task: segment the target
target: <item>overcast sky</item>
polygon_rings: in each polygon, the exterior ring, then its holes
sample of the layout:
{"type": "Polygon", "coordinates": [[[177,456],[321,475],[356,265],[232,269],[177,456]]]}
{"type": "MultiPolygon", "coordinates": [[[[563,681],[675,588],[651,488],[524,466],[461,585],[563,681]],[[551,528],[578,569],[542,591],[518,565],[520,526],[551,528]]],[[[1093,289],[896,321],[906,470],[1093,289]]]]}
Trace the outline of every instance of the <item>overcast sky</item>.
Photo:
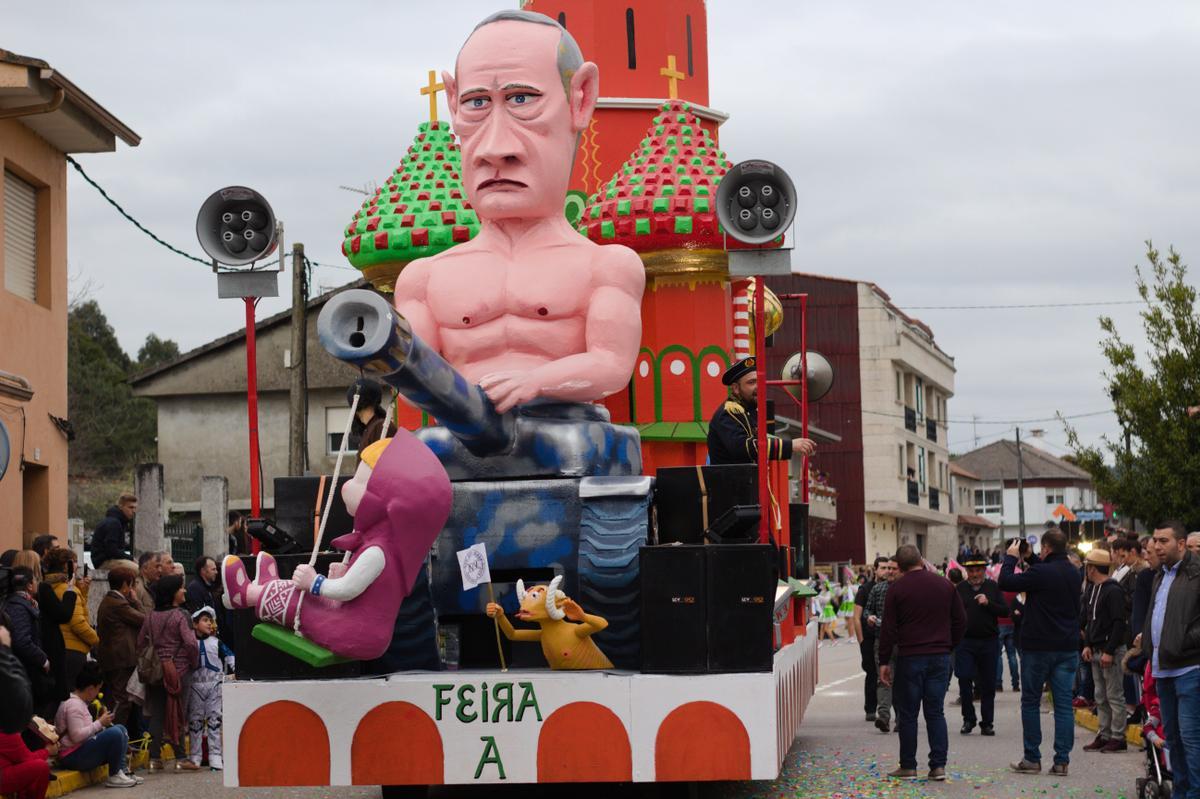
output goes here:
{"type": "MultiPolygon", "coordinates": [[[[731,114],[720,138],[732,161],[765,156],[786,166],[800,190],[795,262],[799,270],[876,281],[900,307],[1134,300],[1133,270],[1149,237],[1200,265],[1200,5],[1188,2],[1011,2],[806,0],[709,0],[710,104],[731,114]]],[[[340,235],[362,198],[337,187],[383,181],[401,159],[428,104],[417,92],[428,69],[449,67],[473,22],[507,2],[386,3],[22,3],[0,0],[0,47],[47,60],[144,137],[139,147],[79,159],[126,209],[166,240],[198,254],[193,221],[201,200],[220,186],[241,182],[262,190],[312,260],[344,267],[340,235]]],[[[1134,340],[1141,341],[1137,306],[1031,310],[911,310],[929,324],[958,367],[951,419],[980,418],[981,424],[953,424],[949,441],[956,452],[991,441],[1013,426],[986,422],[1105,410],[1097,315],[1107,311],[1134,340]]],[[[206,268],[165,251],[122,219],[71,170],[69,264],[76,285],[87,281],[129,352],[153,332],[190,349],[242,326],[242,303],[216,299],[215,279],[206,268]]],[[[1114,416],[1080,418],[1085,440],[1117,431],[1114,416]]],[[[356,272],[323,267],[314,282],[329,287],[355,278],[356,272]]],[[[1065,453],[1061,424],[1024,424],[1046,428],[1050,451],[1065,453]]],[[[263,300],[259,316],[283,310],[289,299],[263,300]]]]}

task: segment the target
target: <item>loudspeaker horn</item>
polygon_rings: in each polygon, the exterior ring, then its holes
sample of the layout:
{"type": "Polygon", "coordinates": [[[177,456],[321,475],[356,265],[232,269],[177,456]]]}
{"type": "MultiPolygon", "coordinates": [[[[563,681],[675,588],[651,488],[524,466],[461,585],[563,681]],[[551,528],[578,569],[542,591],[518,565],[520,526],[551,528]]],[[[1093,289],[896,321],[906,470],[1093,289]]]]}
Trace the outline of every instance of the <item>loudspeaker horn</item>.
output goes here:
{"type": "Polygon", "coordinates": [[[277,228],[275,216],[271,207],[264,197],[255,190],[242,186],[229,186],[216,191],[204,201],[197,216],[196,229],[199,242],[204,251],[217,262],[230,266],[242,266],[267,257],[277,248],[277,228]]]}
{"type": "MultiPolygon", "coordinates": [[[[815,402],[824,397],[832,387],[834,380],[834,371],[828,359],[820,353],[815,351],[807,351],[807,376],[808,402],[815,402]]],[[[782,370],[782,380],[796,380],[800,379],[802,359],[801,352],[790,355],[782,370]]],[[[799,400],[801,396],[800,386],[786,386],[786,390],[799,400]]]]}
{"type": "Polygon", "coordinates": [[[794,218],[797,198],[793,182],[783,169],[770,161],[755,159],[740,162],[732,167],[721,180],[716,197],[716,210],[719,222],[729,236],[740,242],[748,244],[763,244],[774,240],[786,230],[794,218]]]}

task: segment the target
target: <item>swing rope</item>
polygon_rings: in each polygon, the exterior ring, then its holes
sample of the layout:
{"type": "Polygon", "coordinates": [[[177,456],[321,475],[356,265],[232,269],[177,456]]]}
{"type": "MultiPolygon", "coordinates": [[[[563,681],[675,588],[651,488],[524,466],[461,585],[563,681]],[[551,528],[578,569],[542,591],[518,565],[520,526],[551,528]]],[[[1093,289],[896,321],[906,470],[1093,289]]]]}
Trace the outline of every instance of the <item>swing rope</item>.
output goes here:
{"type": "Polygon", "coordinates": [[[334,499],[334,495],[337,491],[343,462],[348,446],[351,428],[356,415],[361,394],[361,389],[356,389],[346,423],[336,460],[332,483],[326,501],[319,528],[314,540],[309,562],[309,566],[315,566],[334,499]]]}

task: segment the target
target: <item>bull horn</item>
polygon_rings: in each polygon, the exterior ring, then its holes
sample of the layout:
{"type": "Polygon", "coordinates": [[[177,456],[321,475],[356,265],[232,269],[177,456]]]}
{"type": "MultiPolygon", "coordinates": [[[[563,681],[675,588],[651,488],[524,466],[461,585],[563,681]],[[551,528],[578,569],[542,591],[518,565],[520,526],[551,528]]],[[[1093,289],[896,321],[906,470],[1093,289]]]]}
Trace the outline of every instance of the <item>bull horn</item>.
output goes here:
{"type": "Polygon", "coordinates": [[[553,578],[547,590],[545,601],[547,612],[551,619],[557,620],[561,620],[565,618],[565,612],[556,606],[556,599],[559,594],[558,588],[564,578],[560,575],[553,578]]]}
{"type": "Polygon", "coordinates": [[[526,595],[526,591],[523,582],[523,580],[519,578],[516,582],[516,591],[519,602],[523,602],[526,595]]]}

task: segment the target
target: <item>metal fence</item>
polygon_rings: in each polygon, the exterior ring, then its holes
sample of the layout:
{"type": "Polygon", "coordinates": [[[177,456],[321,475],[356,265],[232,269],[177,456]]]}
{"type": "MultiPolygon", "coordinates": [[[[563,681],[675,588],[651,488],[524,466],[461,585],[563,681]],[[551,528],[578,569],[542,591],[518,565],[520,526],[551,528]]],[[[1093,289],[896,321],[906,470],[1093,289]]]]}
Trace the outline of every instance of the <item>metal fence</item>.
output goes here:
{"type": "Polygon", "coordinates": [[[173,559],[178,563],[183,564],[186,574],[192,575],[195,561],[203,552],[203,526],[197,522],[180,522],[165,525],[164,530],[164,535],[168,542],[173,559]]]}

